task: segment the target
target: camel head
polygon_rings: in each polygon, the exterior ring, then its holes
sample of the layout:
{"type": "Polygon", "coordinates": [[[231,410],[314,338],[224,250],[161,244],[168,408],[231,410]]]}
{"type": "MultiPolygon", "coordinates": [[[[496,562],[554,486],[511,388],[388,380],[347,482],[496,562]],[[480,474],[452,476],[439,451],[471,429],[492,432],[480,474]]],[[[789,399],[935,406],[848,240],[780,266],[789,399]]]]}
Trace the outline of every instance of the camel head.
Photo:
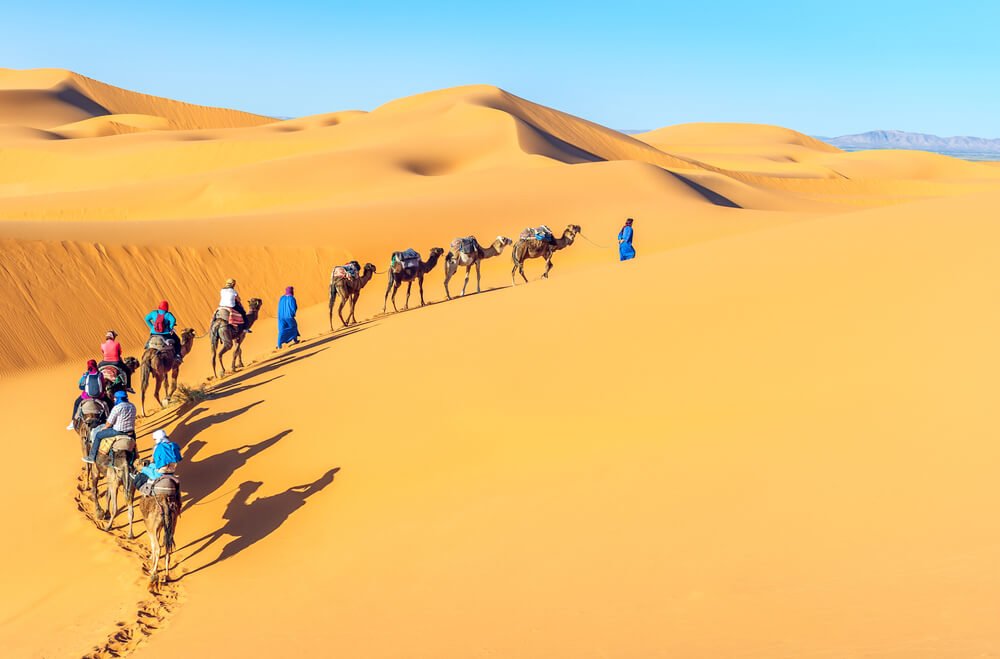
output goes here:
{"type": "Polygon", "coordinates": [[[182,355],[186,355],[191,350],[196,334],[194,328],[185,328],[179,332],[179,336],[181,344],[182,355]]]}
{"type": "Polygon", "coordinates": [[[505,246],[513,244],[513,240],[507,237],[498,235],[495,241],[497,248],[498,252],[503,250],[505,246]]]}
{"type": "Polygon", "coordinates": [[[440,258],[444,254],[445,250],[439,247],[433,247],[430,251],[430,258],[440,258]]]}
{"type": "Polygon", "coordinates": [[[366,274],[372,275],[376,273],[377,269],[375,265],[369,262],[365,264],[363,271],[366,274]]]}
{"type": "Polygon", "coordinates": [[[128,357],[124,358],[123,362],[130,371],[134,372],[140,367],[140,363],[138,359],[133,356],[128,357]]]}
{"type": "Polygon", "coordinates": [[[567,226],[565,233],[572,237],[574,237],[583,231],[580,225],[571,224],[567,226]]]}
{"type": "Polygon", "coordinates": [[[250,310],[250,313],[254,313],[258,312],[262,305],[262,300],[259,298],[251,298],[248,302],[250,310]]]}

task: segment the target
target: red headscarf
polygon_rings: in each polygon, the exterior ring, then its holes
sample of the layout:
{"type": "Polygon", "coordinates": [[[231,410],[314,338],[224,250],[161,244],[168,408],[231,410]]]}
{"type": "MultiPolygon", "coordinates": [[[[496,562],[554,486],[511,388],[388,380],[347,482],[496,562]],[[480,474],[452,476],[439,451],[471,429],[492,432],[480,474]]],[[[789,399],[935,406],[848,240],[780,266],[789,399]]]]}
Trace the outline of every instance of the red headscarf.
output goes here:
{"type": "Polygon", "coordinates": [[[96,372],[97,370],[97,364],[96,360],[92,359],[90,359],[87,363],[87,367],[89,372],[96,372]]]}
{"type": "Polygon", "coordinates": [[[159,310],[166,312],[170,311],[169,310],[169,305],[168,301],[164,300],[159,303],[158,310],[159,310]]]}

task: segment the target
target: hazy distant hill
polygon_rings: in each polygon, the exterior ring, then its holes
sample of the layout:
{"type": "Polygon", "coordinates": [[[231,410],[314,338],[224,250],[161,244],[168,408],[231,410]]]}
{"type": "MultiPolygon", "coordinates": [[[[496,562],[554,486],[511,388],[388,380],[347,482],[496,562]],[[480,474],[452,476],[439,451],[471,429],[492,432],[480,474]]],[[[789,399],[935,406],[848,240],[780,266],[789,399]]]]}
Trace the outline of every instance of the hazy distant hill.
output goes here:
{"type": "Polygon", "coordinates": [[[948,137],[940,137],[934,135],[891,130],[883,130],[831,138],[825,137],[816,138],[846,150],[867,149],[912,149],[968,156],[983,156],[1000,154],[1000,139],[990,139],[966,136],[948,137]]]}

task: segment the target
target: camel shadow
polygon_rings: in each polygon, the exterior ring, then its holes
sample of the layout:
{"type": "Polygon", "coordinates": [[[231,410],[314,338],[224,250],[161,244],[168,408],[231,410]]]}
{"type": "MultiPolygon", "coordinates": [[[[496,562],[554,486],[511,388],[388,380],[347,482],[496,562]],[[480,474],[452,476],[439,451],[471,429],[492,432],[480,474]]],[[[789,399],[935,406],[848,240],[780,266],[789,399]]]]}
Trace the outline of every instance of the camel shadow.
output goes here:
{"type": "Polygon", "coordinates": [[[211,393],[210,400],[216,400],[228,397],[252,389],[265,385],[283,377],[283,373],[275,376],[259,382],[251,384],[246,384],[242,386],[233,386],[229,383],[220,387],[211,393]]]}
{"type": "Polygon", "coordinates": [[[293,429],[288,429],[256,444],[248,444],[219,453],[197,461],[192,460],[208,443],[198,438],[187,445],[183,471],[185,492],[184,501],[184,510],[187,510],[208,498],[222,486],[237,470],[241,468],[253,457],[273,446],[290,433],[293,429]]]}
{"type": "Polygon", "coordinates": [[[222,517],[227,521],[221,528],[189,543],[182,550],[202,543],[198,548],[180,562],[185,563],[229,535],[235,537],[223,547],[218,556],[211,561],[185,574],[177,580],[185,578],[238,554],[277,530],[294,512],[306,504],[309,497],[319,492],[331,484],[340,468],[336,467],[329,470],[314,482],[291,487],[282,493],[266,497],[259,497],[248,503],[250,496],[264,484],[260,481],[246,481],[240,485],[236,494],[228,505],[222,517]]]}
{"type": "Polygon", "coordinates": [[[366,329],[359,327],[331,334],[328,334],[317,340],[308,340],[277,356],[270,357],[259,363],[252,364],[238,374],[218,383],[212,390],[213,398],[216,392],[220,392],[220,397],[237,393],[231,389],[253,378],[268,373],[297,361],[311,357],[329,348],[329,343],[366,329]]]}
{"type": "Polygon", "coordinates": [[[265,401],[259,400],[245,406],[228,411],[214,414],[200,418],[195,419],[209,410],[205,407],[199,407],[195,409],[184,419],[180,421],[169,437],[182,448],[199,433],[214,424],[223,423],[243,414],[265,401]]]}

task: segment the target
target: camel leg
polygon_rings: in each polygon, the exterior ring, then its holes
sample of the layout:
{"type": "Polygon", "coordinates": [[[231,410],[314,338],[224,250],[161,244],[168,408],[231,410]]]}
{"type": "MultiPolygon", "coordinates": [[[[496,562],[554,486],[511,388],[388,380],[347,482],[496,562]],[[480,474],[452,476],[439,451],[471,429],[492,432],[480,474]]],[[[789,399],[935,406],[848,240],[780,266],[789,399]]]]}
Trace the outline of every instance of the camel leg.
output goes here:
{"type": "MultiPolygon", "coordinates": [[[[519,273],[524,281],[524,283],[528,283],[527,277],[524,272],[524,262],[522,261],[516,266],[519,273]]],[[[513,276],[512,279],[513,281],[513,276]]]]}
{"type": "Polygon", "coordinates": [[[237,361],[240,354],[241,348],[241,343],[239,339],[236,339],[235,346],[232,354],[231,369],[234,373],[237,369],[237,361]]]}
{"type": "Polygon", "coordinates": [[[423,288],[423,283],[424,277],[422,273],[418,276],[418,284],[420,299],[421,306],[425,305],[424,299],[423,288]]]}
{"type": "Polygon", "coordinates": [[[163,573],[163,577],[160,583],[169,583],[169,578],[170,562],[172,551],[167,547],[164,552],[165,565],[163,573]]]}
{"type": "Polygon", "coordinates": [[[407,282],[407,288],[406,297],[404,305],[404,310],[408,310],[408,303],[410,298],[412,287],[413,280],[412,279],[407,282]]]}
{"type": "Polygon", "coordinates": [[[466,273],[464,281],[461,295],[463,296],[465,295],[471,271],[471,266],[466,266],[466,273]]]}
{"type": "Polygon", "coordinates": [[[221,370],[221,375],[223,378],[226,374],[223,357],[232,347],[232,342],[223,342],[222,347],[218,354],[219,366],[221,370]]]}
{"type": "Polygon", "coordinates": [[[390,293],[393,293],[393,287],[395,280],[391,272],[390,271],[389,276],[388,284],[386,289],[384,302],[383,309],[383,313],[386,313],[388,300],[389,300],[390,293]]]}
{"type": "Polygon", "coordinates": [[[481,293],[481,265],[479,259],[475,263],[476,272],[477,276],[477,293],[481,293]]]}
{"type": "Polygon", "coordinates": [[[549,273],[553,266],[552,259],[551,261],[552,255],[550,254],[546,259],[546,267],[544,272],[542,276],[543,279],[548,279],[549,273]]]}
{"type": "Polygon", "coordinates": [[[178,385],[179,371],[179,365],[174,367],[171,373],[169,393],[167,399],[167,403],[173,400],[178,385]]]}
{"type": "Polygon", "coordinates": [[[159,524],[154,522],[151,528],[147,528],[147,533],[150,537],[151,549],[151,559],[152,563],[150,571],[150,588],[156,583],[156,577],[160,554],[160,549],[157,537],[159,528],[159,524]]]}
{"type": "Polygon", "coordinates": [[[99,470],[95,467],[92,472],[91,486],[92,496],[95,512],[95,522],[102,519],[104,515],[104,512],[99,502],[98,491],[98,485],[100,477],[99,470]]]}
{"type": "Polygon", "coordinates": [[[110,457],[111,463],[108,469],[107,495],[108,503],[107,508],[108,516],[104,531],[110,531],[117,513],[117,494],[119,478],[117,469],[114,465],[115,458],[113,450],[110,457]]]}
{"type": "Polygon", "coordinates": [[[448,285],[450,280],[457,270],[458,267],[456,262],[453,269],[451,264],[455,262],[446,260],[445,267],[444,287],[446,292],[446,298],[451,301],[451,298],[448,285]]]}
{"type": "Polygon", "coordinates": [[[518,263],[515,261],[514,265],[512,269],[511,274],[512,287],[516,286],[516,282],[515,275],[518,269],[518,263]]]}
{"type": "MultiPolygon", "coordinates": [[[[338,308],[338,315],[342,323],[342,327],[346,327],[348,323],[345,320],[343,314],[343,310],[348,301],[348,295],[343,295],[340,304],[338,308]]],[[[348,321],[353,313],[353,312],[353,302],[348,317],[348,321]]]]}
{"type": "Polygon", "coordinates": [[[351,305],[349,314],[348,319],[351,324],[355,324],[357,323],[355,315],[356,305],[359,298],[359,292],[351,294],[351,305]]]}
{"type": "Polygon", "coordinates": [[[127,509],[128,523],[128,538],[132,540],[135,536],[133,531],[134,511],[134,492],[135,494],[134,481],[132,475],[127,468],[126,473],[126,479],[125,492],[127,509]]]}

